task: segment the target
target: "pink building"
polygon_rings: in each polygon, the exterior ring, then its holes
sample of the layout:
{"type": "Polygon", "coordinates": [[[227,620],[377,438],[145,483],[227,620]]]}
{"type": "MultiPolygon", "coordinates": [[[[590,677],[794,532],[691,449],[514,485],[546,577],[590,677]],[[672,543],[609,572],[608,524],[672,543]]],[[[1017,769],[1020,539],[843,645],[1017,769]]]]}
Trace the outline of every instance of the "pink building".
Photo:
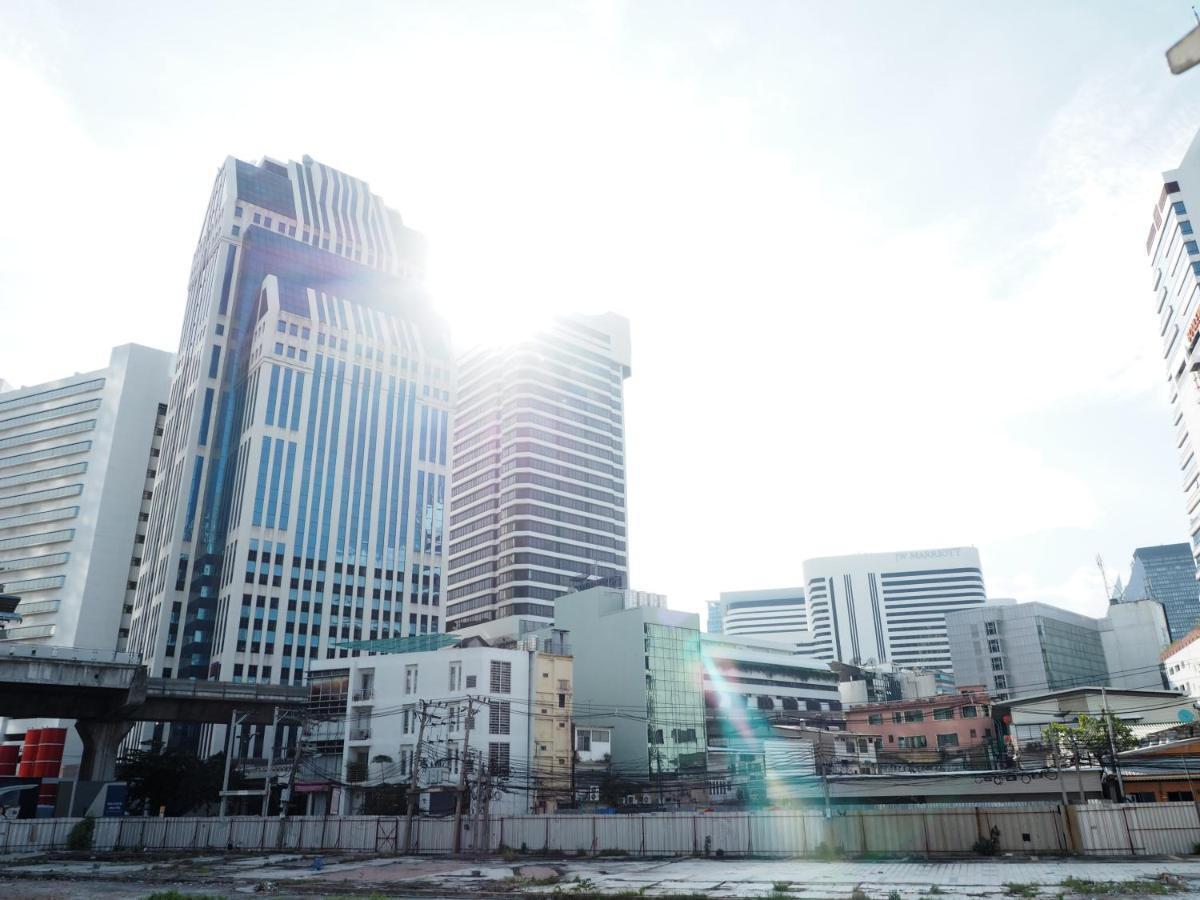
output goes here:
{"type": "Polygon", "coordinates": [[[973,765],[987,765],[993,740],[990,697],[982,685],[961,686],[956,693],[913,699],[858,705],[844,709],[847,731],[880,735],[880,763],[933,764],[961,758],[973,765]]]}

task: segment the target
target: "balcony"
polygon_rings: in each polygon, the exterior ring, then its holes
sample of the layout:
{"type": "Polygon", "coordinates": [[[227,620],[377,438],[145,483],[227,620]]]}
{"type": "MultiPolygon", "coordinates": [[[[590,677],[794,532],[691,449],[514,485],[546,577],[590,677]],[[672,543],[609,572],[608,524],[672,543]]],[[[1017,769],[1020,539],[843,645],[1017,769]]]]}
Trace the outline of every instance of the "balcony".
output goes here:
{"type": "Polygon", "coordinates": [[[373,687],[366,687],[361,689],[354,691],[352,697],[352,702],[358,703],[372,701],[374,697],[374,691],[373,687]]]}
{"type": "Polygon", "coordinates": [[[354,742],[369,741],[371,737],[371,730],[369,726],[353,726],[350,730],[349,741],[354,742]]]}

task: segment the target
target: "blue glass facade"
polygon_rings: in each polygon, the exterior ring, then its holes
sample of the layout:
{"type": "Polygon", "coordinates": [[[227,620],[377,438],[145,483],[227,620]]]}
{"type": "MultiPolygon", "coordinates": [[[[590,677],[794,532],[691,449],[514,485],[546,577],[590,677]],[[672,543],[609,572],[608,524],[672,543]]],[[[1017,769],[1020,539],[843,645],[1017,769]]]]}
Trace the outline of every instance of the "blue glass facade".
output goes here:
{"type": "Polygon", "coordinates": [[[218,177],[195,260],[164,437],[162,491],[156,491],[134,616],[135,645],[159,676],[289,683],[300,679],[308,657],[344,655],[340,641],[437,632],[443,623],[441,589],[447,426],[454,382],[447,334],[420,287],[423,243],[359,181],[306,158],[302,163],[253,165],[229,159],[218,177]],[[241,233],[230,230],[236,205],[241,233]]]}
{"type": "Polygon", "coordinates": [[[1200,622],[1200,585],[1197,581],[1197,569],[1188,543],[1173,544],[1139,548],[1134,552],[1130,579],[1121,596],[1121,602],[1133,602],[1144,599],[1153,599],[1163,606],[1172,642],[1180,639],[1200,622]]]}

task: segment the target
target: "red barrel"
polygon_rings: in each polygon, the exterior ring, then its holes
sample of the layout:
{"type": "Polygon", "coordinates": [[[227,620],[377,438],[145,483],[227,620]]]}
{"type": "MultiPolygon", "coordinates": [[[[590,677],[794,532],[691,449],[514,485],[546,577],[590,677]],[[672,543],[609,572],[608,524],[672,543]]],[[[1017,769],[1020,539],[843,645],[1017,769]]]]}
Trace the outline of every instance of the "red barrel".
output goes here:
{"type": "Polygon", "coordinates": [[[64,752],[66,736],[66,728],[46,728],[41,730],[40,740],[38,745],[36,769],[32,774],[46,778],[59,778],[64,752]]]}
{"type": "Polygon", "coordinates": [[[20,747],[17,743],[0,745],[0,777],[12,776],[16,775],[20,751],[20,747]]]}
{"type": "Polygon", "coordinates": [[[21,777],[33,777],[35,773],[34,769],[37,759],[37,750],[41,735],[41,729],[28,729],[24,737],[19,766],[17,774],[21,777]]]}

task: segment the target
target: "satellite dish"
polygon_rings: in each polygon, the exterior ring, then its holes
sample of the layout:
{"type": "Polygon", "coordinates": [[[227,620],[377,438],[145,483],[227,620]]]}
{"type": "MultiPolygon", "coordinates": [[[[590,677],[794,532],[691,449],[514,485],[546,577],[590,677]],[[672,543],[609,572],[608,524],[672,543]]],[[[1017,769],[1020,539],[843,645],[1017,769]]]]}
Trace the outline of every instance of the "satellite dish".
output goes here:
{"type": "Polygon", "coordinates": [[[1177,716],[1180,721],[1184,723],[1190,723],[1196,720],[1196,715],[1189,709],[1179,709],[1177,716]]]}

